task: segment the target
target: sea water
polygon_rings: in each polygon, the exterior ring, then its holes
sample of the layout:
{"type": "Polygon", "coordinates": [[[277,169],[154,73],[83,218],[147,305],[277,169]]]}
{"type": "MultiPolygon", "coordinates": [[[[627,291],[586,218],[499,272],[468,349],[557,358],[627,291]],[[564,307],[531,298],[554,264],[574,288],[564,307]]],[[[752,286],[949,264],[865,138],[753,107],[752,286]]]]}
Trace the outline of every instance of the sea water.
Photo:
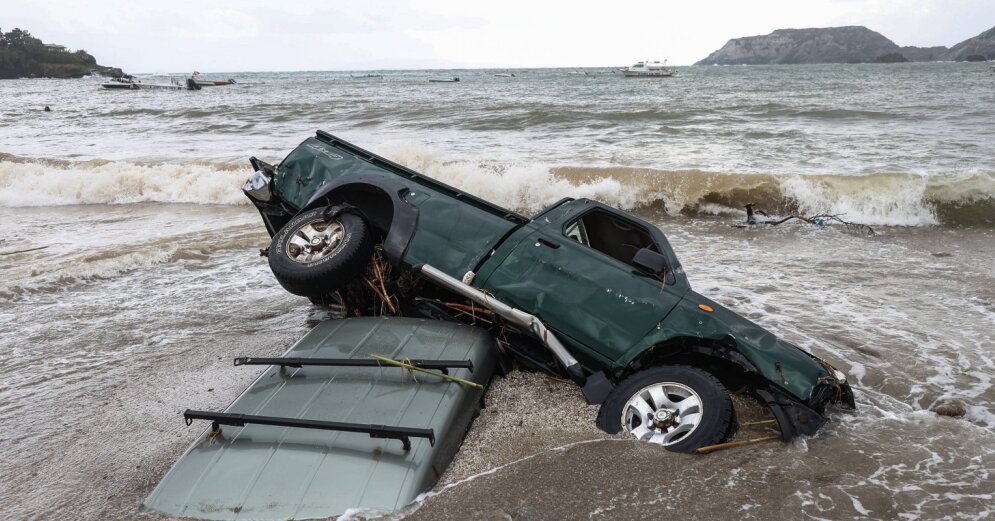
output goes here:
{"type": "MultiPolygon", "coordinates": [[[[97,79],[0,81],[0,443],[0,510],[8,517],[127,517],[193,436],[177,414],[188,406],[223,407],[253,375],[230,368],[230,355],[279,354],[323,315],[280,288],[257,253],[270,239],[239,187],[250,172],[249,155],[275,163],[318,128],[474,194],[526,214],[566,196],[598,198],[657,224],[673,243],[695,289],[831,362],[848,374],[857,395],[857,413],[835,413],[817,437],[787,447],[773,446],[693,464],[700,479],[692,483],[673,471],[648,475],[612,468],[625,444],[605,445],[592,455],[615,492],[587,497],[583,515],[637,517],[662,503],[706,487],[709,503],[732,502],[724,519],[815,518],[974,518],[992,515],[995,488],[995,202],[995,79],[983,64],[936,64],[678,67],[672,78],[625,78],[611,69],[383,71],[380,79],[347,72],[237,73],[211,75],[238,83],[199,91],[107,91],[97,79]],[[794,223],[766,229],[737,229],[751,201],[775,216],[827,214],[871,226],[876,233],[794,223]],[[963,418],[940,417],[929,409],[952,403],[963,405],[963,418]],[[746,501],[757,482],[770,484],[765,496],[746,501]],[[455,75],[460,83],[428,83],[430,77],[455,75]]],[[[544,456],[567,468],[573,460],[561,452],[544,456]]]]}

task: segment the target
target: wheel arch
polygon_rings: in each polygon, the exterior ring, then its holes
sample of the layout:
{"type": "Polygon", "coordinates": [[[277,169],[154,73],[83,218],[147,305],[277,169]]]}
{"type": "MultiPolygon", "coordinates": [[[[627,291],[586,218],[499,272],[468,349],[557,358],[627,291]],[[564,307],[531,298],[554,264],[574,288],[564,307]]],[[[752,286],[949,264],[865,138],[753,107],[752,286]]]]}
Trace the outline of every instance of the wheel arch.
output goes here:
{"type": "Polygon", "coordinates": [[[706,339],[691,337],[678,337],[657,344],[639,353],[626,364],[620,375],[623,378],[645,368],[664,365],[685,365],[701,369],[715,376],[730,392],[734,392],[747,385],[762,383],[764,377],[746,357],[724,344],[706,339]]]}
{"type": "Polygon", "coordinates": [[[298,213],[322,206],[347,204],[357,209],[370,224],[384,237],[383,244],[385,255],[392,264],[399,265],[416,230],[419,212],[418,208],[403,199],[410,189],[402,183],[376,175],[359,175],[337,180],[321,188],[298,213]]]}

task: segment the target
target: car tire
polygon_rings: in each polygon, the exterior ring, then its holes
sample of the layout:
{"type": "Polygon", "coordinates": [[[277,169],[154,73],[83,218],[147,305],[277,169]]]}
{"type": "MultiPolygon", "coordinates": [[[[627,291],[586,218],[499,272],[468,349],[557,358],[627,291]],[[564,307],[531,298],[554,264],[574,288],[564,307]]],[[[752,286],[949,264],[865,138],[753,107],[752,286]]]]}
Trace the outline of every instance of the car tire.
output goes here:
{"type": "Polygon", "coordinates": [[[274,275],[283,288],[293,294],[308,297],[320,297],[336,292],[362,273],[372,256],[374,244],[373,232],[363,217],[352,212],[343,212],[334,217],[325,217],[326,208],[317,208],[299,214],[287,223],[273,238],[268,255],[269,265],[274,275]]]}
{"type": "Polygon", "coordinates": [[[690,366],[662,366],[644,370],[631,375],[614,388],[600,408],[597,421],[599,428],[611,434],[624,432],[641,440],[660,444],[669,451],[692,453],[698,448],[723,442],[735,431],[735,415],[730,395],[720,382],[708,372],[690,366]]]}

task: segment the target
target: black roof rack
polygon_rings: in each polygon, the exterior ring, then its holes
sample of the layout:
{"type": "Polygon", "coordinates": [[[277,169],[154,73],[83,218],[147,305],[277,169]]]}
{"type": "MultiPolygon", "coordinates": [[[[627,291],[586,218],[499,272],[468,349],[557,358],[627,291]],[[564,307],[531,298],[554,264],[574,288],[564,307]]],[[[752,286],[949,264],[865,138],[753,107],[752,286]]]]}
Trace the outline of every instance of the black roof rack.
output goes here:
{"type": "Polygon", "coordinates": [[[433,447],[435,442],[434,429],[429,429],[326,421],[227,413],[191,410],[184,411],[184,419],[187,425],[191,425],[193,420],[205,420],[212,421],[212,431],[218,431],[220,425],[243,426],[247,424],[254,424],[350,432],[368,433],[371,438],[390,439],[396,439],[401,441],[406,452],[411,449],[410,437],[416,437],[427,438],[433,447]]]}
{"type": "MultiPolygon", "coordinates": [[[[234,366],[249,365],[273,365],[290,367],[319,366],[366,367],[385,367],[379,361],[371,359],[343,359],[321,358],[297,358],[287,357],[276,358],[254,357],[239,357],[234,359],[234,366]]],[[[424,369],[438,370],[447,375],[449,368],[466,368],[473,372],[473,365],[471,360],[442,360],[402,359],[397,361],[424,369]]]]}

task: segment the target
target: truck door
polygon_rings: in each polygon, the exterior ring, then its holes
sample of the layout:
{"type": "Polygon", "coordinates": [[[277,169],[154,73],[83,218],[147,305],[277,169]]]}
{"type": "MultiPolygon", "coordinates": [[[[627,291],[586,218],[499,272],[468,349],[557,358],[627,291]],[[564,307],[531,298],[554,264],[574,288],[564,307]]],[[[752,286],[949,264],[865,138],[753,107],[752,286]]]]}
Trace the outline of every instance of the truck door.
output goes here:
{"type": "Polygon", "coordinates": [[[538,316],[568,341],[585,345],[604,357],[614,360],[642,339],[664,318],[680,299],[682,286],[667,285],[665,278],[656,278],[642,274],[630,262],[640,248],[649,248],[661,253],[661,244],[644,225],[613,209],[596,205],[586,205],[567,217],[548,221],[526,240],[522,241],[489,278],[485,286],[503,300],[538,316]]]}

